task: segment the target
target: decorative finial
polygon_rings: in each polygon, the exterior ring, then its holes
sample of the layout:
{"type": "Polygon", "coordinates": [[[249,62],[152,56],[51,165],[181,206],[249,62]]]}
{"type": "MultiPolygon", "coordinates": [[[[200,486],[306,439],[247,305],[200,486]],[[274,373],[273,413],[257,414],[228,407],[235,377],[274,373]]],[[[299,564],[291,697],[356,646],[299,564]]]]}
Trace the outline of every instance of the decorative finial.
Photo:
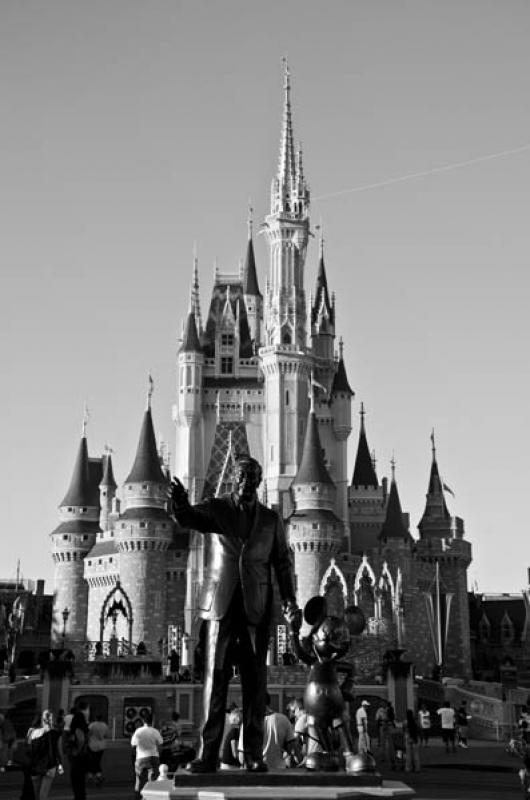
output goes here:
{"type": "Polygon", "coordinates": [[[104,449],[105,455],[109,456],[110,455],[114,452],[113,448],[107,443],[104,444],[104,449]]]}
{"type": "Polygon", "coordinates": [[[290,72],[289,68],[287,55],[282,56],[282,60],[284,67],[284,89],[289,92],[290,89],[290,72]]]}
{"type": "Polygon", "coordinates": [[[432,428],[431,436],[430,436],[432,448],[432,451],[433,461],[436,460],[436,452],[435,439],[434,428],[432,428]]]}
{"type": "Polygon", "coordinates": [[[320,235],[319,248],[320,258],[323,259],[324,253],[324,243],[323,224],[322,217],[320,217],[319,227],[320,235]]]}
{"type": "Polygon", "coordinates": [[[82,431],[82,438],[86,438],[86,434],[88,422],[90,416],[88,407],[86,402],[84,402],[83,408],[82,431]]]}
{"type": "Polygon", "coordinates": [[[248,236],[249,240],[252,239],[253,231],[253,212],[254,210],[252,206],[252,202],[249,196],[248,207],[247,223],[248,229],[248,236]]]}
{"type": "Polygon", "coordinates": [[[215,257],[214,260],[213,268],[214,272],[214,284],[218,284],[219,282],[219,271],[217,257],[215,257]]]}
{"type": "Polygon", "coordinates": [[[364,404],[365,403],[361,401],[360,409],[359,413],[361,418],[361,426],[364,427],[365,411],[364,404]]]}
{"type": "Polygon", "coordinates": [[[339,339],[339,359],[343,361],[344,351],[344,343],[342,335],[339,339]]]}
{"type": "Polygon", "coordinates": [[[147,403],[147,410],[151,410],[151,402],[154,389],[154,381],[150,372],[148,374],[148,380],[147,403]]]}
{"type": "Polygon", "coordinates": [[[396,463],[394,451],[392,453],[391,464],[392,480],[394,483],[395,479],[395,473],[396,463]]]}

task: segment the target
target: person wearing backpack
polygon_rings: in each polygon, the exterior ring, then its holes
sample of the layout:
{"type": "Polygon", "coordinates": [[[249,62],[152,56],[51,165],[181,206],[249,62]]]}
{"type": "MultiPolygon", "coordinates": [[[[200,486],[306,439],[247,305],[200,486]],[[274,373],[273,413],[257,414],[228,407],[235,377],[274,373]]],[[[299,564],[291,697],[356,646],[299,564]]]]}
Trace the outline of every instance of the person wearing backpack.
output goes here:
{"type": "Polygon", "coordinates": [[[86,777],[88,765],[87,761],[88,741],[88,726],[84,709],[79,705],[72,718],[66,740],[66,751],[69,759],[70,767],[70,779],[73,792],[74,800],[86,800],[86,777]]]}
{"type": "Polygon", "coordinates": [[[29,770],[33,787],[35,800],[47,800],[55,775],[63,773],[60,735],[53,725],[53,713],[46,709],[42,714],[39,726],[29,729],[27,739],[30,748],[29,759],[29,770]]]}

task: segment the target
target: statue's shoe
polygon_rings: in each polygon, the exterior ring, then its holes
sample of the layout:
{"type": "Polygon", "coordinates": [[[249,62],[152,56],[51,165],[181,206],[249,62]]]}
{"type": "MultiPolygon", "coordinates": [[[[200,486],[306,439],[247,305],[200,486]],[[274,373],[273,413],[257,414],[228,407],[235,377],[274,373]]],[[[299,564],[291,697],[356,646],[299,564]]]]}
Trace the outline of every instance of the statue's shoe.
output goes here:
{"type": "Polygon", "coordinates": [[[204,759],[198,758],[190,762],[186,767],[187,771],[193,774],[202,774],[215,773],[217,770],[217,764],[204,759]]]}
{"type": "Polygon", "coordinates": [[[250,759],[246,761],[245,766],[247,772],[258,773],[264,773],[268,772],[268,767],[262,759],[250,759]]]}

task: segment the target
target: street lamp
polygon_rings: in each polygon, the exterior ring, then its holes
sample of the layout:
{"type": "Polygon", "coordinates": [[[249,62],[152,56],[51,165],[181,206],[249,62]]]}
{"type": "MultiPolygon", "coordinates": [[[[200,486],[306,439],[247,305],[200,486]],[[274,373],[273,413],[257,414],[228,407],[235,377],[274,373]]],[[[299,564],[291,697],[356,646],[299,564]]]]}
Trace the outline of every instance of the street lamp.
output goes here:
{"type": "Polygon", "coordinates": [[[70,614],[70,610],[66,606],[62,612],[63,623],[62,642],[63,649],[65,648],[65,644],[66,630],[67,622],[70,614]]]}

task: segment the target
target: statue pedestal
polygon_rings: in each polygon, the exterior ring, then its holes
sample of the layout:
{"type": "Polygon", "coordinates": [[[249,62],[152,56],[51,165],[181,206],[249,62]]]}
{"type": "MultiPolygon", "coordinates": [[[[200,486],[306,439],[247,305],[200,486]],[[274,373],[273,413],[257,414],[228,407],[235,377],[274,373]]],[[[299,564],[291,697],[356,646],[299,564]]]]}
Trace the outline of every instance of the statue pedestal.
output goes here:
{"type": "Polygon", "coordinates": [[[404,783],[397,781],[383,781],[380,774],[374,773],[364,775],[344,772],[310,772],[303,769],[286,769],[268,773],[254,774],[237,770],[205,775],[194,775],[181,771],[176,772],[174,780],[160,780],[147,783],[142,792],[143,800],[286,800],[365,800],[379,798],[412,798],[415,792],[404,783]]]}

